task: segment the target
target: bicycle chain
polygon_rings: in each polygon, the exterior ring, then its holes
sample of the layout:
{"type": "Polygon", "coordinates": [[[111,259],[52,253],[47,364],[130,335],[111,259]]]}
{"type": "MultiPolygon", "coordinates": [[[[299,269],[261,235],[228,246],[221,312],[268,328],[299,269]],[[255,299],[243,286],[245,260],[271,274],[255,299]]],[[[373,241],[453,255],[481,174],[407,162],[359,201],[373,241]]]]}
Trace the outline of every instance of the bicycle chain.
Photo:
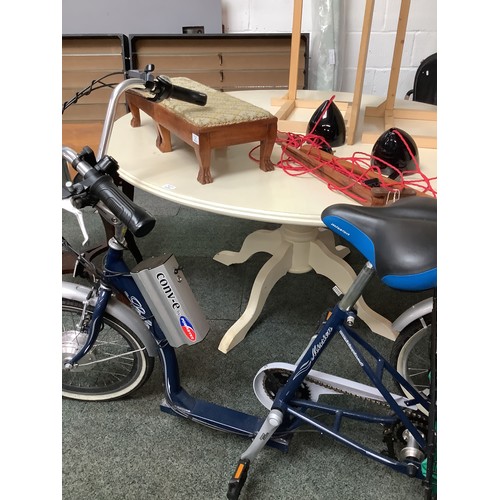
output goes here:
{"type": "MultiPolygon", "coordinates": [[[[381,401],[367,397],[364,397],[326,383],[309,376],[306,376],[305,381],[306,382],[340,393],[340,394],[352,396],[359,399],[373,403],[386,408],[391,409],[390,405],[386,402],[381,401]]],[[[403,410],[409,417],[413,417],[419,421],[421,420],[420,416],[420,412],[413,410],[403,408],[403,410]]],[[[275,368],[275,369],[266,370],[266,372],[276,372],[290,376],[292,372],[288,370],[284,369],[275,368]]],[[[264,389],[266,393],[270,398],[275,399],[268,391],[265,386],[265,377],[263,380],[264,389]]]]}

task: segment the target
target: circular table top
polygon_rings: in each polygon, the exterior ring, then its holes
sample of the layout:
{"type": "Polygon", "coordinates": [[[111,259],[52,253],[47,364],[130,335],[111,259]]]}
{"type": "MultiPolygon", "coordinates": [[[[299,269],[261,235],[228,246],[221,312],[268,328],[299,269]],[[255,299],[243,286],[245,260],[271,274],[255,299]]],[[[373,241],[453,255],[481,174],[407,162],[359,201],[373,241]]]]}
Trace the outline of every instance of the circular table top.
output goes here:
{"type": "MultiPolygon", "coordinates": [[[[163,154],[156,146],[157,129],[151,118],[141,111],[142,127],[134,128],[130,125],[131,115],[127,114],[115,122],[107,152],[118,161],[120,176],[131,185],[157,196],[187,206],[219,214],[259,221],[317,227],[324,226],[319,216],[327,206],[339,203],[358,203],[342,193],[330,190],[326,183],[309,173],[298,176],[291,176],[279,168],[269,172],[261,171],[257,162],[250,158],[251,151],[259,143],[249,143],[213,150],[210,168],[214,183],[202,185],[197,181],[198,163],[194,150],[172,134],[173,151],[163,154]]],[[[271,99],[284,97],[283,89],[231,92],[234,96],[275,113],[280,109],[271,105],[271,99]]],[[[419,148],[421,170],[429,177],[436,177],[437,150],[419,148]]],[[[347,157],[358,151],[370,154],[373,144],[357,143],[336,148],[335,155],[339,157],[347,157]]],[[[331,97],[332,91],[298,91],[297,99],[325,100],[331,97]]],[[[358,137],[363,121],[363,107],[379,104],[384,99],[376,96],[363,96],[358,122],[358,137]]],[[[315,109],[297,107],[288,120],[308,122],[315,109]]],[[[281,155],[281,148],[275,144],[271,159],[276,165],[281,155]]],[[[337,102],[352,100],[352,95],[335,92],[337,102]]],[[[402,105],[416,107],[427,106],[402,100],[402,105]]],[[[258,149],[251,154],[258,159],[259,153],[258,149]]]]}

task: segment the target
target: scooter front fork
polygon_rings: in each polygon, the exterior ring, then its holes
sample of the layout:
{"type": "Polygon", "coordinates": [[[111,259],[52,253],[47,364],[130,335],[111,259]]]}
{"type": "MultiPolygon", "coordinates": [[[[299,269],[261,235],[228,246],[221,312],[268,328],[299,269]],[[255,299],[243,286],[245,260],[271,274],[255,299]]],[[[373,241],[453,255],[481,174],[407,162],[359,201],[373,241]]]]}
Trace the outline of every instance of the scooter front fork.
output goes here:
{"type": "Polygon", "coordinates": [[[268,415],[260,429],[245,452],[241,456],[234,473],[228,484],[227,499],[234,500],[238,499],[247,477],[251,461],[258,455],[283,421],[283,414],[280,410],[272,409],[268,415]]]}

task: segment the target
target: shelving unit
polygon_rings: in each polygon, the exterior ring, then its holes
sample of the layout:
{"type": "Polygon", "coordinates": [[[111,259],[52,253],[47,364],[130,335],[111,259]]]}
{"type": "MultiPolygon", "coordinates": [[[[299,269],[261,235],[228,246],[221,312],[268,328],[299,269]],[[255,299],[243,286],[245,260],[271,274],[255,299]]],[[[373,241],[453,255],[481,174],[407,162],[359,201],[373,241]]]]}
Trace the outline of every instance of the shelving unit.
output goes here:
{"type": "MultiPolygon", "coordinates": [[[[130,35],[131,67],[142,69],[147,64],[155,64],[155,73],[173,77],[186,77],[215,89],[225,91],[252,89],[284,89],[288,87],[288,82],[291,47],[291,34],[223,34],[219,35],[130,35]]],[[[309,34],[301,34],[298,61],[298,88],[307,89],[309,34]]]]}

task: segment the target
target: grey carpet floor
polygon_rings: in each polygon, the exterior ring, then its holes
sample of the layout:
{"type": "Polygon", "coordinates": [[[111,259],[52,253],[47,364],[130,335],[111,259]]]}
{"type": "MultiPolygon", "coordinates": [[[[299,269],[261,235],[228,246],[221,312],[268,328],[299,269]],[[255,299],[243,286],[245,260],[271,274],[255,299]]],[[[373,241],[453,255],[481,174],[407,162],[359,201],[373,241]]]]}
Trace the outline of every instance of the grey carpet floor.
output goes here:
{"type": "MultiPolygon", "coordinates": [[[[216,349],[224,334],[245,310],[254,278],[269,256],[260,252],[242,264],[227,266],[214,261],[213,256],[221,250],[239,250],[246,236],[256,229],[274,229],[276,225],[222,216],[185,207],[136,191],[135,200],[158,218],[154,232],[137,242],[144,256],[173,252],[181,265],[193,291],[208,319],[211,331],[202,344],[177,350],[183,386],[195,396],[261,416],[267,413],[253,394],[252,383],[254,375],[264,364],[275,361],[295,362],[310,338],[324,309],[337,301],[330,280],[313,272],[283,277],[272,290],[261,314],[243,342],[225,355],[216,349]]],[[[117,402],[93,403],[62,400],[62,477],[63,499],[74,500],[217,500],[225,498],[227,483],[241,454],[249,444],[249,440],[214,430],[160,411],[163,384],[161,368],[157,362],[150,380],[131,397],[117,402]]],[[[294,435],[288,454],[267,447],[252,465],[241,500],[421,499],[425,496],[420,481],[403,476],[328,438],[307,431],[294,435]]],[[[423,298],[428,294],[395,293],[376,282],[363,297],[371,307],[391,320],[411,304],[423,298]]],[[[317,368],[343,376],[357,377],[345,347],[334,340],[328,356],[324,356],[317,368]]],[[[82,240],[74,215],[63,212],[63,234],[77,248],[82,240]]],[[[92,245],[104,242],[104,232],[97,216],[84,213],[92,245]]],[[[372,333],[359,319],[357,325],[363,336],[370,339],[384,355],[389,356],[392,342],[372,333]]],[[[374,449],[382,449],[381,432],[360,427],[352,432],[373,442],[374,449]]],[[[363,260],[353,249],[346,259],[358,271],[363,260]]]]}

